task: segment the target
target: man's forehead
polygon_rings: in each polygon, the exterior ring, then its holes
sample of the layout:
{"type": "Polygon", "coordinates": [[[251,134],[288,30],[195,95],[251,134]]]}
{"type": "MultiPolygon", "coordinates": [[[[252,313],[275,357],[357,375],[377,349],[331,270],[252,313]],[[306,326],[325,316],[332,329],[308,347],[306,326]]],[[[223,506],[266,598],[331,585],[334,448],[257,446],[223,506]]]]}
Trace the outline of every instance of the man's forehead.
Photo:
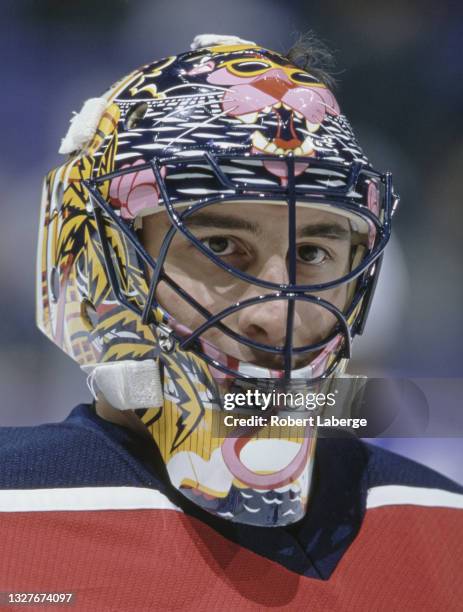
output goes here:
{"type": "MultiPolygon", "coordinates": [[[[232,202],[221,202],[209,205],[185,217],[185,224],[192,231],[196,232],[208,229],[216,229],[224,231],[236,231],[242,233],[249,233],[258,237],[273,234],[278,230],[286,232],[289,224],[289,208],[286,202],[269,201],[264,203],[244,200],[232,202]]],[[[363,233],[368,232],[368,227],[365,221],[354,215],[355,219],[351,219],[352,214],[335,211],[327,206],[314,203],[298,202],[296,208],[296,234],[301,237],[323,236],[347,240],[352,230],[363,233]]],[[[150,236],[165,231],[171,223],[165,210],[145,217],[143,226],[150,236]]]]}
{"type": "MultiPolygon", "coordinates": [[[[263,202],[241,201],[239,202],[225,202],[212,205],[202,209],[190,217],[191,220],[195,219],[194,226],[203,220],[208,226],[213,218],[252,222],[253,225],[261,226],[276,222],[281,223],[287,222],[289,217],[289,208],[286,202],[263,202]]],[[[322,208],[305,203],[297,203],[296,210],[296,222],[298,226],[302,225],[326,223],[338,223],[344,227],[349,227],[348,219],[343,215],[322,208]]]]}

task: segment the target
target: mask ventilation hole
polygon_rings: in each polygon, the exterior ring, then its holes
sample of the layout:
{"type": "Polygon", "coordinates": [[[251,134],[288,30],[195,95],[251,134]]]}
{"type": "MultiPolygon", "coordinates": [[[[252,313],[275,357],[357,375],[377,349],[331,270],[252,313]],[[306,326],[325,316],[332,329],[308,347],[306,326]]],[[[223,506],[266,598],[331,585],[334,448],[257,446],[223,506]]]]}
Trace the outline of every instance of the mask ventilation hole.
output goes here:
{"type": "Polygon", "coordinates": [[[49,284],[51,296],[51,300],[55,303],[57,302],[59,298],[60,290],[59,269],[55,266],[50,270],[49,284]]]}
{"type": "Polygon", "coordinates": [[[56,199],[58,203],[59,206],[62,206],[63,199],[64,193],[64,186],[62,182],[60,181],[57,186],[56,191],[56,199]]]}
{"type": "Polygon", "coordinates": [[[124,123],[125,130],[130,130],[137,129],[145,116],[148,109],[148,104],[145,102],[141,102],[130,109],[125,119],[125,125],[124,123]]]}

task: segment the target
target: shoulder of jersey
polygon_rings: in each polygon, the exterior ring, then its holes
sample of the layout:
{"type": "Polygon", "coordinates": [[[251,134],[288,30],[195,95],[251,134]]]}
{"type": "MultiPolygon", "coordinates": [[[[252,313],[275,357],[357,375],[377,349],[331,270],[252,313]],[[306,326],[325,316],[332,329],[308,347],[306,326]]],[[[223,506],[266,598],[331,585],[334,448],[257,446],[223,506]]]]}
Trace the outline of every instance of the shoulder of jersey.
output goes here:
{"type": "Polygon", "coordinates": [[[428,467],[409,459],[379,447],[367,444],[369,455],[367,509],[391,506],[422,506],[430,508],[446,508],[463,509],[463,486],[428,467]]]}
{"type": "Polygon", "coordinates": [[[0,489],[18,489],[80,487],[100,485],[137,486],[155,486],[155,482],[149,482],[149,477],[129,451],[131,433],[121,427],[103,422],[98,426],[95,418],[90,417],[90,406],[78,406],[65,421],[30,427],[16,427],[0,428],[0,489]]]}

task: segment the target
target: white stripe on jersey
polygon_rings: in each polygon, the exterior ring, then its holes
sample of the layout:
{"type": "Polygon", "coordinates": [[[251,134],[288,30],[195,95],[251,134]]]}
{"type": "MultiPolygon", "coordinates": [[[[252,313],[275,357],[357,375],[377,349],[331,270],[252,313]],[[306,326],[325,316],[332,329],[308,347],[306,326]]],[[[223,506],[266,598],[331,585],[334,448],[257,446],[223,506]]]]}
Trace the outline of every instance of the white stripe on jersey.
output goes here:
{"type": "Polygon", "coordinates": [[[124,487],[91,487],[13,490],[0,490],[0,512],[62,511],[120,510],[143,509],[166,509],[182,511],[170,501],[167,497],[157,490],[140,487],[124,487]]]}
{"type": "Polygon", "coordinates": [[[411,505],[433,507],[442,507],[463,509],[463,495],[439,489],[425,488],[412,486],[396,485],[385,485],[372,488],[368,491],[367,498],[367,509],[393,505],[411,505]]]}

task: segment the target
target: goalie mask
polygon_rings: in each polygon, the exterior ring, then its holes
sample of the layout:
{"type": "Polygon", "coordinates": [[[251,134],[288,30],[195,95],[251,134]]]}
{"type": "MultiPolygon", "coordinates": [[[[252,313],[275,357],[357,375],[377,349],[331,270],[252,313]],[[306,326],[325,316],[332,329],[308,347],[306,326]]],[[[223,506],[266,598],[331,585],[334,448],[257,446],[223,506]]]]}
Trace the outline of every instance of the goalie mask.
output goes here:
{"type": "MultiPolygon", "coordinates": [[[[75,117],[60,149],[69,159],[46,176],[42,202],[38,260],[37,319],[40,329],[88,372],[93,390],[119,410],[134,410],[155,440],[173,486],[208,511],[225,519],[263,526],[286,525],[303,517],[308,503],[316,434],[311,426],[291,429],[268,425],[230,426],[225,424],[224,396],[239,389],[262,389],[278,381],[284,390],[318,390],[335,374],[342,371],[350,354],[352,338],[363,330],[396,202],[390,176],[371,168],[330,90],[313,75],[293,65],[285,57],[244,40],[212,37],[196,38],[191,51],[145,65],[114,85],[103,97],[89,100],[75,117]]],[[[249,402],[235,413],[251,414],[257,406],[249,402]]],[[[275,414],[282,408],[272,403],[268,411],[275,414]]]]}

